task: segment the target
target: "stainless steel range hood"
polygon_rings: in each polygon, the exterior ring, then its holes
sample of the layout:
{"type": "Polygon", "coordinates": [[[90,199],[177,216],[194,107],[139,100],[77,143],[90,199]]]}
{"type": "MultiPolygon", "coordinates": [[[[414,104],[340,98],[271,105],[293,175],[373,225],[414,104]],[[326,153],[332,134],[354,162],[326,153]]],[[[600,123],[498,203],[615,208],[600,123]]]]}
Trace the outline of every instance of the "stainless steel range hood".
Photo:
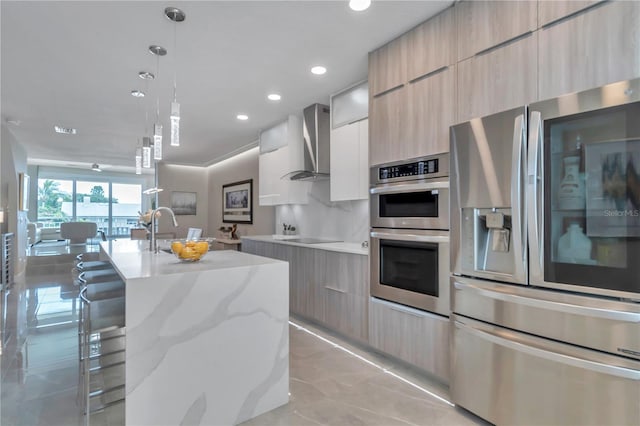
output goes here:
{"type": "Polygon", "coordinates": [[[330,159],[330,124],[329,107],[321,104],[314,104],[307,107],[303,110],[304,164],[304,169],[295,171],[285,176],[291,180],[313,181],[329,179],[330,159]]]}

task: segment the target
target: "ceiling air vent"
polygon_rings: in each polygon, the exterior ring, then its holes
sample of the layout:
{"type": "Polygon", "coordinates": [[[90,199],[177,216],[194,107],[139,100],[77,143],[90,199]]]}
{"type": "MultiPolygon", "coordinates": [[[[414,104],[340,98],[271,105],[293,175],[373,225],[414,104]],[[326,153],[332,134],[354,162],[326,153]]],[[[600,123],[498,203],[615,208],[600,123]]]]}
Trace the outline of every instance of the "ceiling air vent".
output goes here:
{"type": "Polygon", "coordinates": [[[78,131],[74,128],[68,128],[60,126],[55,125],[54,128],[56,132],[57,133],[66,134],[70,134],[75,135],[77,132],[78,131]]]}

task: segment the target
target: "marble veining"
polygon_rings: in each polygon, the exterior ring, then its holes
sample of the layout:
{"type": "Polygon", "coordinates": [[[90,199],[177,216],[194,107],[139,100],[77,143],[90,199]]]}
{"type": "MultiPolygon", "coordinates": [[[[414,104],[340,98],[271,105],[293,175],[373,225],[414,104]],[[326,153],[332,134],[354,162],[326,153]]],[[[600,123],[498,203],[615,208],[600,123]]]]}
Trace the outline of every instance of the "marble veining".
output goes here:
{"type": "MultiPolygon", "coordinates": [[[[139,425],[214,424],[236,424],[288,403],[289,365],[288,306],[289,295],[288,264],[238,252],[212,252],[196,265],[173,265],[174,258],[143,252],[120,252],[111,245],[107,254],[118,271],[128,270],[130,275],[125,275],[126,291],[126,423],[139,425]],[[150,269],[136,270],[131,267],[131,260],[142,259],[150,269]]],[[[124,244],[124,250],[131,250],[131,245],[124,244]]]]}

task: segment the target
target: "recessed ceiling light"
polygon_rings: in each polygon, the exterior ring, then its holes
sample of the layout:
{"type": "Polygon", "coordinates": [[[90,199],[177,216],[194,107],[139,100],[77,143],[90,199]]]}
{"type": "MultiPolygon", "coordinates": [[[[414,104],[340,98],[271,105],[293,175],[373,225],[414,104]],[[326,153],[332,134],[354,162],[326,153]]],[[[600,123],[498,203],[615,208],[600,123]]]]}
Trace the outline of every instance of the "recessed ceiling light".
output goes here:
{"type": "Polygon", "coordinates": [[[349,2],[349,6],[352,10],[357,11],[363,11],[369,8],[370,4],[371,4],[371,0],[350,0],[349,2]]]}
{"type": "Polygon", "coordinates": [[[132,96],[139,98],[141,98],[145,96],[145,93],[141,91],[137,90],[132,90],[131,93],[132,96]]]}
{"type": "Polygon", "coordinates": [[[242,120],[243,121],[248,120],[249,117],[247,115],[243,114],[238,114],[237,117],[238,120],[242,120]]]}
{"type": "Polygon", "coordinates": [[[147,71],[140,71],[139,73],[139,77],[145,80],[153,80],[155,77],[156,76],[152,73],[147,71]]]}
{"type": "Polygon", "coordinates": [[[272,93],[267,96],[269,100],[276,101],[280,100],[281,99],[281,95],[274,93],[272,93]]]}
{"type": "Polygon", "coordinates": [[[321,66],[315,66],[311,68],[311,72],[314,74],[319,75],[325,74],[327,70],[325,67],[321,66]]]}
{"type": "Polygon", "coordinates": [[[55,132],[63,134],[68,134],[75,135],[77,132],[78,131],[74,128],[67,128],[60,126],[55,125],[54,128],[55,132]]]}

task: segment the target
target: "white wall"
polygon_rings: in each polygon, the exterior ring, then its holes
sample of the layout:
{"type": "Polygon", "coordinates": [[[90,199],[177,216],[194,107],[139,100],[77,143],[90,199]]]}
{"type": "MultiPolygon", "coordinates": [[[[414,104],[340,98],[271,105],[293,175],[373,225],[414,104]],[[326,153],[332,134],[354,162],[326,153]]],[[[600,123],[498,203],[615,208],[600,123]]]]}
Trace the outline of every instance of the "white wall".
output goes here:
{"type": "Polygon", "coordinates": [[[178,228],[173,227],[173,225],[167,214],[163,213],[159,220],[158,232],[163,233],[170,232],[174,232],[177,238],[185,238],[190,227],[199,228],[203,230],[203,236],[209,236],[209,207],[208,209],[209,192],[207,174],[207,168],[203,167],[186,166],[161,163],[157,165],[158,181],[158,187],[163,188],[162,192],[158,193],[158,206],[171,207],[171,194],[175,191],[196,193],[196,215],[177,215],[178,228]]]}
{"type": "Polygon", "coordinates": [[[218,229],[222,226],[231,226],[222,222],[222,185],[252,179],[253,185],[252,201],[253,205],[253,224],[238,224],[238,235],[269,235],[274,233],[275,213],[274,206],[258,206],[258,188],[259,184],[258,161],[258,148],[254,148],[211,166],[208,169],[209,197],[209,219],[208,226],[210,230],[210,236],[215,236],[218,229]]]}
{"type": "Polygon", "coordinates": [[[309,203],[305,205],[285,205],[276,207],[276,215],[275,222],[277,234],[282,234],[282,223],[295,225],[300,236],[333,239],[349,242],[356,242],[360,243],[368,239],[369,227],[369,200],[361,200],[334,202],[330,202],[330,186],[329,181],[319,181],[311,184],[309,194],[309,203]]]}
{"type": "Polygon", "coordinates": [[[25,271],[26,265],[27,232],[26,225],[28,220],[26,211],[18,211],[18,173],[27,173],[27,153],[7,127],[3,124],[1,130],[1,170],[2,170],[0,188],[1,196],[0,205],[4,212],[5,222],[2,226],[2,232],[10,232],[14,233],[15,242],[16,248],[15,252],[16,260],[14,264],[16,275],[21,274],[25,271]]]}

